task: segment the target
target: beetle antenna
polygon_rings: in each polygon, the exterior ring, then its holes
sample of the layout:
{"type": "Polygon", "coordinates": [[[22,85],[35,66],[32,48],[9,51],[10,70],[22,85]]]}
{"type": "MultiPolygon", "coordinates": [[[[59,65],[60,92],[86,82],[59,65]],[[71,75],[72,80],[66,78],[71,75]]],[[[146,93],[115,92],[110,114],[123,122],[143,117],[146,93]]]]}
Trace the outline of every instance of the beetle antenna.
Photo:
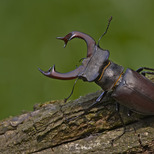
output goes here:
{"type": "Polygon", "coordinates": [[[107,27],[105,31],[101,36],[98,41],[97,47],[98,46],[99,46],[100,41],[103,36],[107,33],[110,23],[112,19],[112,16],[111,16],[108,22],[108,23],[107,27]]]}
{"type": "Polygon", "coordinates": [[[74,91],[75,86],[79,78],[77,78],[74,83],[72,90],[70,94],[67,98],[64,99],[64,102],[68,102],[67,101],[72,95],[74,91]]]}

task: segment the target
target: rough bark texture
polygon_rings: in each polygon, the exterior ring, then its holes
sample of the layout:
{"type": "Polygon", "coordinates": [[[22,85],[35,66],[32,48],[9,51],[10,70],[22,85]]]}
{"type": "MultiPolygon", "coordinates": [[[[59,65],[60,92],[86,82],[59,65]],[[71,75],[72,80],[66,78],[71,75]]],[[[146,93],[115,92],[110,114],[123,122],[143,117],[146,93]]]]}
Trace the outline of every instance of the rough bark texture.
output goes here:
{"type": "MultiPolygon", "coordinates": [[[[11,153],[11,154],[26,153],[44,154],[49,153],[53,154],[74,153],[100,153],[104,154],[115,153],[154,153],[154,116],[148,117],[142,116],[138,114],[133,113],[131,117],[127,116],[125,107],[121,107],[120,113],[125,123],[127,131],[121,138],[114,141],[112,147],[111,141],[118,136],[123,132],[123,127],[119,118],[119,114],[115,110],[115,105],[110,97],[110,94],[97,106],[89,110],[88,111],[88,107],[94,102],[101,92],[100,91],[95,93],[89,94],[76,100],[65,103],[62,101],[53,101],[35,105],[34,111],[23,114],[16,117],[6,119],[0,122],[0,153],[6,154],[11,153]]],[[[154,82],[154,77],[150,79],[154,82]]]]}

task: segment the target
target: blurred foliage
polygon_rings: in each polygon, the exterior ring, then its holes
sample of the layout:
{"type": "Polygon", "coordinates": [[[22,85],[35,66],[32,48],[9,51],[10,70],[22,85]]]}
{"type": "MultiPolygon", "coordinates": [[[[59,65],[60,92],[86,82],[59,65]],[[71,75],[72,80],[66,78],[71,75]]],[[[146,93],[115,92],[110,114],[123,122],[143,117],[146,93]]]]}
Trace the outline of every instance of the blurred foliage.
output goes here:
{"type": "MultiPolygon", "coordinates": [[[[64,50],[63,46],[63,42],[55,39],[58,36],[64,36],[68,33],[74,30],[84,32],[92,36],[97,41],[106,28],[110,16],[114,16],[107,35],[103,37],[100,44],[102,48],[110,50],[110,59],[122,65],[126,68],[129,67],[135,69],[142,66],[154,67],[154,50],[153,52],[154,44],[153,42],[154,38],[154,22],[153,18],[154,14],[154,1],[150,0],[147,1],[143,0],[110,0],[106,1],[96,0],[73,1],[69,0],[65,1],[49,0],[42,1],[38,0],[29,1],[25,0],[17,0],[15,1],[9,0],[0,1],[0,73],[0,119],[18,114],[23,110],[32,110],[33,104],[55,99],[62,99],[66,97],[70,94],[74,81],[62,81],[50,79],[45,77],[38,71],[38,67],[46,70],[55,63],[58,71],[65,72],[75,69],[76,65],[80,65],[79,60],[80,59],[86,56],[86,46],[83,40],[77,39],[72,40],[64,50]]],[[[74,99],[82,95],[101,89],[93,83],[87,83],[80,81],[76,85],[74,93],[71,99],[74,99]]]]}

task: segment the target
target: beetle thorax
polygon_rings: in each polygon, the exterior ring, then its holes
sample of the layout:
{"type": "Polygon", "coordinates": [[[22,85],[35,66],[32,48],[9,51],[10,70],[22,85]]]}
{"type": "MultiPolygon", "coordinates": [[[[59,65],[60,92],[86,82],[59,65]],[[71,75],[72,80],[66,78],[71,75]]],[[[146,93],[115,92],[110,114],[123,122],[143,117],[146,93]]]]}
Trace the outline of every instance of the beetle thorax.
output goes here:
{"type": "Polygon", "coordinates": [[[121,75],[123,72],[124,68],[121,66],[114,63],[110,61],[108,63],[101,71],[99,78],[95,81],[97,85],[98,84],[104,91],[108,91],[112,89],[115,85],[119,79],[121,75]]]}

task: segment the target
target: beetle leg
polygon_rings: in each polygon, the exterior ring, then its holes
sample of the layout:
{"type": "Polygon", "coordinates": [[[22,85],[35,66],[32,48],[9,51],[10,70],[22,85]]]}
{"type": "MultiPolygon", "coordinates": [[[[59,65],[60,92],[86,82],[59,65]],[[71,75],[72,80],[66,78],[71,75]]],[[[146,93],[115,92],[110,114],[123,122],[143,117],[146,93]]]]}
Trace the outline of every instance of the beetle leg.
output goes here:
{"type": "Polygon", "coordinates": [[[116,102],[115,106],[116,104],[116,111],[119,112],[120,108],[120,104],[116,102]]]}
{"type": "Polygon", "coordinates": [[[96,102],[100,102],[104,97],[107,93],[109,91],[103,91],[100,96],[96,99],[96,102]]]}
{"type": "Polygon", "coordinates": [[[123,120],[119,111],[121,110],[119,110],[120,108],[120,104],[117,102],[115,102],[115,111],[110,115],[109,116],[107,119],[108,122],[115,114],[118,114],[119,118],[120,121],[123,127],[123,132],[118,136],[111,140],[111,142],[110,142],[113,147],[113,143],[121,137],[126,133],[126,126],[123,120]]]}
{"type": "Polygon", "coordinates": [[[146,73],[149,74],[153,74],[153,72],[150,73],[149,71],[154,71],[154,69],[152,68],[145,67],[141,67],[139,68],[135,71],[139,73],[141,72],[145,69],[146,70],[150,70],[146,73]]]}
{"type": "Polygon", "coordinates": [[[68,102],[67,101],[71,96],[73,94],[76,83],[77,82],[79,78],[78,77],[74,83],[72,90],[70,94],[67,98],[64,99],[64,102],[68,102]]]}
{"type": "MultiPolygon", "coordinates": [[[[123,127],[123,131],[122,134],[121,134],[115,138],[111,140],[111,144],[113,147],[113,143],[117,140],[121,138],[126,132],[126,126],[119,112],[120,111],[117,111],[120,121],[123,127]]],[[[117,103],[116,102],[116,104],[117,104],[117,103]]]]}
{"type": "Polygon", "coordinates": [[[108,91],[103,91],[99,97],[98,97],[94,103],[89,106],[87,110],[89,110],[96,106],[100,101],[104,98],[108,91]]]}
{"type": "Polygon", "coordinates": [[[130,110],[129,110],[128,110],[127,114],[129,118],[132,114],[134,112],[130,110]]]}
{"type": "Polygon", "coordinates": [[[100,101],[104,98],[108,91],[103,91],[99,97],[97,98],[95,102],[91,104],[88,108],[85,109],[85,113],[82,115],[84,115],[90,110],[94,107],[97,106],[100,101]]]}
{"type": "Polygon", "coordinates": [[[150,74],[154,75],[154,72],[151,71],[154,71],[154,69],[152,68],[144,67],[140,67],[140,68],[135,71],[139,73],[141,73],[144,77],[146,74],[150,74]],[[150,70],[148,71],[142,71],[144,70],[150,70]]]}
{"type": "Polygon", "coordinates": [[[154,72],[144,71],[140,73],[144,76],[147,74],[151,74],[154,75],[154,72]]]}

